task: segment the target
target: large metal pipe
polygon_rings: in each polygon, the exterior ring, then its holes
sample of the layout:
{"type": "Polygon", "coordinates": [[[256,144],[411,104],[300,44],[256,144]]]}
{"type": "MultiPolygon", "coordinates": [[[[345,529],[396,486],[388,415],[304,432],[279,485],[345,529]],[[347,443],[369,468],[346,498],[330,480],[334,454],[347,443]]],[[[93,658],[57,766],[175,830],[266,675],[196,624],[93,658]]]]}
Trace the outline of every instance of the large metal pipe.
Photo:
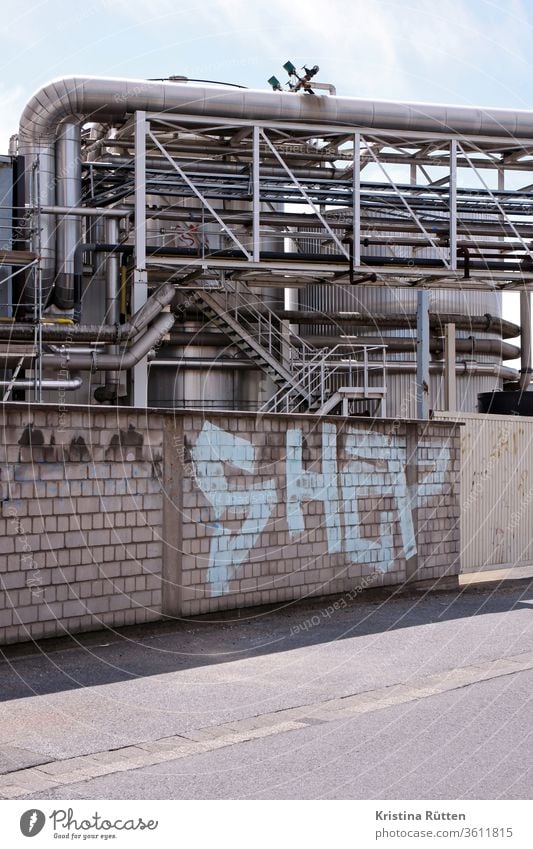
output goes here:
{"type": "MultiPolygon", "coordinates": [[[[465,375],[488,376],[503,380],[512,382],[518,379],[518,371],[507,366],[501,366],[497,364],[464,361],[456,364],[456,375],[465,375]]],[[[392,361],[388,361],[386,364],[387,373],[416,373],[416,363],[392,361]]],[[[438,363],[431,363],[429,368],[431,373],[442,373],[444,370],[444,362],[438,363]]]]}
{"type": "MultiPolygon", "coordinates": [[[[42,369],[54,367],[64,370],[76,371],[81,370],[96,371],[129,370],[148,354],[151,348],[157,345],[174,324],[175,318],[171,313],[166,313],[159,316],[150,328],[143,334],[126,350],[115,354],[101,353],[95,349],[90,353],[81,353],[71,352],[66,346],[58,352],[50,353],[44,353],[41,357],[42,369]]],[[[22,360],[25,367],[32,367],[35,362],[34,354],[18,354],[14,352],[2,357],[3,364],[7,365],[22,360]]]]}
{"type": "MultiPolygon", "coordinates": [[[[57,137],[56,150],[56,197],[58,205],[69,208],[75,208],[81,206],[81,134],[79,122],[65,121],[60,124],[57,137]]],[[[77,217],[64,216],[57,219],[56,234],[57,255],[54,294],[55,304],[62,309],[70,310],[74,307],[76,247],[81,240],[81,220],[77,217]]],[[[47,277],[46,286],[48,292],[49,282],[47,277]]]]}
{"type": "MultiPolygon", "coordinates": [[[[325,325],[332,324],[341,327],[345,325],[355,326],[398,327],[416,329],[416,316],[403,313],[377,314],[378,313],[367,314],[359,312],[347,313],[340,312],[322,313],[318,311],[290,310],[278,311],[278,317],[297,323],[319,325],[325,325]]],[[[446,324],[453,323],[460,330],[468,330],[472,332],[488,332],[500,335],[504,338],[513,338],[520,335],[520,327],[499,317],[488,314],[467,316],[458,314],[430,313],[430,326],[443,332],[446,324]]]]}
{"type": "MultiPolygon", "coordinates": [[[[115,343],[133,336],[149,323],[162,307],[170,303],[174,297],[175,291],[173,284],[167,283],[155,292],[129,323],[117,326],[107,325],[43,325],[41,329],[43,341],[48,342],[71,341],[77,343],[91,341],[115,343]],[[155,309],[156,302],[160,305],[160,309],[155,309]]],[[[415,329],[417,319],[404,313],[392,314],[331,313],[325,314],[310,311],[286,310],[277,313],[280,318],[296,323],[304,324],[346,326],[404,327],[415,329]]],[[[487,332],[500,335],[504,338],[514,338],[520,335],[520,327],[503,319],[489,315],[479,316],[462,316],[458,314],[440,314],[430,314],[430,326],[443,334],[446,323],[454,323],[459,330],[467,330],[471,332],[487,332]]],[[[0,339],[8,339],[12,341],[32,341],[36,330],[33,325],[17,323],[4,325],[0,323],[0,339]]],[[[206,333],[201,331],[201,344],[211,344],[211,337],[217,338],[221,334],[209,334],[209,342],[206,333]]],[[[171,334],[180,345],[179,330],[177,334],[171,334]]]]}
{"type": "MultiPolygon", "coordinates": [[[[385,345],[390,352],[400,352],[415,353],[417,348],[416,338],[380,335],[375,337],[369,336],[352,336],[348,338],[340,336],[318,336],[312,335],[305,337],[305,341],[314,347],[333,347],[340,344],[346,344],[347,348],[351,346],[364,345],[368,346],[385,345]]],[[[520,355],[520,348],[500,340],[480,339],[472,336],[467,339],[456,339],[456,352],[473,355],[478,354],[493,354],[503,359],[517,359],[520,355]]],[[[430,341],[430,351],[435,354],[444,354],[444,339],[432,337],[430,341]]]]}
{"type": "Polygon", "coordinates": [[[67,348],[61,355],[50,355],[44,354],[42,358],[43,367],[61,364],[61,368],[67,368],[74,371],[79,370],[102,371],[129,370],[148,354],[151,348],[157,345],[174,324],[175,318],[169,312],[159,316],[152,326],[128,349],[122,353],[112,354],[95,352],[91,354],[74,354],[70,355],[67,348]]]}

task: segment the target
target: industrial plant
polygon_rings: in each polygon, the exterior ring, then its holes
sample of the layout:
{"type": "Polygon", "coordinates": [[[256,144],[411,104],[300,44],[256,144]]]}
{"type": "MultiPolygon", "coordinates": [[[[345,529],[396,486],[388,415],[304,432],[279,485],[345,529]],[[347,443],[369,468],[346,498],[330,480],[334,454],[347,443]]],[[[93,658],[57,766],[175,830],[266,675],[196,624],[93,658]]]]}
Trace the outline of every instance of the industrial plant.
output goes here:
{"type": "Polygon", "coordinates": [[[269,92],[175,76],[158,81],[72,77],[48,83],[29,99],[0,168],[2,245],[1,386],[3,399],[2,492],[3,553],[0,640],[9,642],[88,630],[341,593],[354,597],[371,586],[457,586],[460,574],[533,563],[533,545],[522,517],[528,503],[531,342],[530,289],[533,283],[533,112],[338,98],[334,85],[320,80],[319,68],[286,64],[288,86],[271,76],[269,92]],[[502,318],[502,300],[507,291],[520,292],[520,326],[502,318]]]}
{"type": "Polygon", "coordinates": [[[2,251],[2,400],[153,407],[424,418],[434,411],[519,410],[530,381],[530,287],[533,280],[533,206],[531,202],[533,115],[526,111],[373,101],[336,96],[334,86],[316,82],[317,66],[299,76],[291,62],[285,66],[296,82],[285,92],[272,76],[273,92],[194,82],[180,76],[158,81],[72,77],[48,83],[29,100],[7,155],[0,160],[2,251]],[[521,328],[502,318],[502,293],[521,291],[521,328]],[[507,341],[521,334],[521,349],[507,341]],[[521,356],[520,369],[507,365],[521,356]]]}

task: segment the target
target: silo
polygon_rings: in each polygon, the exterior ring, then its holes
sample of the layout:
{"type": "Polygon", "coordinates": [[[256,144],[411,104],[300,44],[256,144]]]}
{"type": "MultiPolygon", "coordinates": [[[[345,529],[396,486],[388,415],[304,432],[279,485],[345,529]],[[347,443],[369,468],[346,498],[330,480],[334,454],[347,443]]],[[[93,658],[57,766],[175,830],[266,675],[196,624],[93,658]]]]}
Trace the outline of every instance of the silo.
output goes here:
{"type": "MultiPolygon", "coordinates": [[[[176,298],[174,308],[177,320],[171,335],[171,345],[161,349],[150,367],[149,386],[149,404],[165,407],[189,407],[205,409],[258,409],[275,391],[274,384],[266,374],[254,367],[252,362],[243,362],[243,356],[218,327],[206,322],[201,314],[195,321],[186,313],[197,308],[189,299],[190,290],[184,289],[176,298]],[[185,344],[172,345],[172,336],[180,337],[185,344]],[[172,359],[176,360],[175,365],[168,363],[172,359]],[[166,364],[158,365],[158,359],[166,364]],[[233,366],[231,359],[238,361],[233,366]]],[[[147,243],[162,247],[197,249],[199,255],[211,255],[229,246],[227,237],[216,222],[200,223],[203,217],[201,202],[195,199],[159,196],[157,201],[168,209],[191,210],[191,219],[177,222],[155,218],[148,220],[147,243]]],[[[276,289],[254,288],[253,307],[276,309],[278,295],[276,289]]],[[[240,201],[213,201],[213,206],[230,225],[232,213],[248,211],[248,204],[240,201]]],[[[261,241],[261,250],[275,250],[274,242],[266,234],[261,241]]],[[[246,246],[251,237],[244,227],[236,227],[239,237],[246,246]]]]}
{"type": "MultiPolygon", "coordinates": [[[[320,337],[328,337],[328,345],[339,343],[356,346],[359,338],[390,345],[387,355],[387,416],[416,418],[416,328],[417,292],[415,288],[387,286],[359,286],[346,283],[313,284],[299,291],[299,310],[327,315],[329,323],[302,326],[300,330],[303,337],[320,345],[320,337]],[[357,324],[348,325],[345,313],[359,313],[357,324]],[[394,352],[395,340],[407,340],[397,344],[405,350],[394,352]],[[335,317],[343,319],[342,324],[335,324],[335,317]],[[382,315],[386,320],[382,326],[379,319],[382,315]],[[398,326],[394,326],[394,317],[398,317],[398,326]],[[368,324],[363,321],[367,316],[368,324]]],[[[471,316],[491,316],[499,319],[502,314],[502,293],[485,290],[478,292],[461,288],[460,283],[456,289],[431,289],[429,311],[432,316],[450,315],[459,316],[461,326],[456,329],[458,348],[470,349],[457,351],[457,410],[476,412],[478,393],[502,388],[502,380],[497,374],[483,373],[483,366],[501,367],[501,356],[497,350],[502,336],[488,331],[481,334],[468,328],[468,321],[471,316]],[[496,353],[479,352],[476,348],[476,340],[493,340],[496,353]],[[467,364],[461,375],[460,365],[467,364]],[[467,340],[463,347],[460,340],[467,340]]],[[[445,409],[441,353],[432,353],[431,362],[436,368],[430,375],[430,409],[445,409]]],[[[372,237],[387,237],[395,257],[435,258],[436,250],[432,247],[415,249],[401,244],[393,247],[395,232],[373,232],[372,237]]],[[[388,246],[367,244],[362,250],[365,256],[383,256],[388,246]]],[[[330,252],[334,248],[320,247],[320,241],[311,238],[303,244],[311,252],[330,252]]],[[[475,220],[490,217],[475,215],[475,220]]],[[[371,218],[373,213],[367,210],[366,215],[371,218]]]]}

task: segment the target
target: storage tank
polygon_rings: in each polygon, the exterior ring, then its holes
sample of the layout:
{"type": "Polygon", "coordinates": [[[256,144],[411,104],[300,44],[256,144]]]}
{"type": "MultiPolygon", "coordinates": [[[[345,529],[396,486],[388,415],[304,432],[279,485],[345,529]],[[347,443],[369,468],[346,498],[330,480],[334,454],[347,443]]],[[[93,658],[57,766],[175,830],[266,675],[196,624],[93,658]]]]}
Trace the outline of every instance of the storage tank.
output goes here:
{"type": "MultiPolygon", "coordinates": [[[[322,314],[330,319],[343,318],[342,324],[328,323],[300,326],[300,335],[319,345],[321,337],[327,337],[328,344],[343,343],[356,345],[359,338],[392,346],[387,353],[387,416],[413,418],[417,417],[416,394],[416,328],[417,288],[386,286],[359,286],[348,283],[311,284],[299,292],[299,310],[322,314]],[[394,339],[412,341],[411,350],[394,351],[394,339]],[[397,328],[388,319],[385,326],[379,326],[379,316],[400,318],[397,328]],[[349,325],[345,313],[360,313],[357,324],[349,325]],[[368,316],[368,324],[360,321],[368,316]]],[[[498,319],[502,314],[502,293],[486,291],[477,292],[459,287],[455,290],[439,289],[430,290],[429,315],[455,315],[463,318],[463,327],[456,329],[456,340],[471,340],[467,345],[470,351],[457,351],[456,364],[473,363],[463,374],[457,372],[457,409],[472,412],[477,410],[477,394],[502,388],[502,380],[496,375],[475,373],[476,365],[490,364],[497,367],[501,366],[501,356],[497,353],[482,353],[476,350],[476,339],[493,340],[497,350],[501,338],[497,333],[473,331],[468,328],[468,317],[488,315],[498,319]]],[[[373,237],[388,237],[392,247],[370,244],[362,249],[364,255],[378,257],[393,250],[396,257],[436,257],[436,248],[415,248],[403,245],[392,246],[396,233],[372,232],[373,237]]],[[[440,367],[444,355],[432,353],[431,363],[439,369],[430,372],[430,409],[445,409],[443,379],[440,367]]],[[[305,250],[328,253],[337,250],[311,238],[304,242],[305,250]]],[[[381,381],[381,373],[376,373],[375,379],[370,374],[370,383],[381,381]]],[[[472,220],[486,219],[491,216],[472,215],[472,220]]],[[[350,209],[346,214],[347,224],[352,216],[350,209]]],[[[372,218],[372,211],[365,211],[366,217],[372,218]]],[[[339,212],[335,212],[335,220],[339,221],[339,212]]],[[[382,359],[379,353],[373,359],[382,359]]]]}

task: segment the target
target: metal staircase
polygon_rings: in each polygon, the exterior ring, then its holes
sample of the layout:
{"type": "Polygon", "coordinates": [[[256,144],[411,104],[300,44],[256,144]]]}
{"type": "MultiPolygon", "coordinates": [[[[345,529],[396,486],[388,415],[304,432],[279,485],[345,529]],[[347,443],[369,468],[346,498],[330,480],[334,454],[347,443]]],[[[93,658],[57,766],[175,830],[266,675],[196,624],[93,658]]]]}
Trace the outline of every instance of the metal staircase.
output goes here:
{"type": "Polygon", "coordinates": [[[349,414],[349,400],[372,399],[379,403],[381,416],[385,414],[385,346],[337,346],[331,349],[313,347],[296,334],[285,331],[278,316],[264,304],[258,310],[256,294],[242,281],[225,280],[223,289],[193,289],[189,296],[213,324],[221,329],[237,348],[271,378],[279,389],[261,409],[262,412],[314,412],[324,415],[342,405],[343,414],[349,414]],[[383,371],[383,381],[378,387],[369,382],[369,371],[377,368],[383,371]],[[382,362],[376,364],[369,361],[369,350],[383,352],[382,362]]]}

